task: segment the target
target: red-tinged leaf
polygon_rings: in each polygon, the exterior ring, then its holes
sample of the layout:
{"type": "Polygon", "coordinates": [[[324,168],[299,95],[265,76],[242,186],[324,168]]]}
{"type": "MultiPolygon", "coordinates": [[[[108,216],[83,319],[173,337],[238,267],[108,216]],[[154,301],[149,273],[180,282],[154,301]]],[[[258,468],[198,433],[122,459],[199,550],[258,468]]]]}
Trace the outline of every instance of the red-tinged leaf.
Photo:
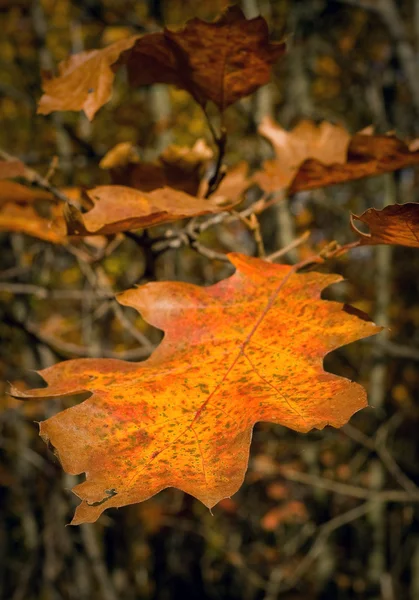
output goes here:
{"type": "Polygon", "coordinates": [[[419,203],[407,203],[387,206],[381,210],[371,208],[367,210],[359,216],[355,215],[351,215],[351,224],[352,228],[359,236],[361,245],[375,245],[380,244],[399,245],[419,248],[419,203]],[[367,234],[359,231],[354,222],[356,220],[361,222],[369,227],[370,232],[367,234]]]}
{"type": "Polygon", "coordinates": [[[12,395],[22,398],[54,398],[91,391],[89,398],[41,423],[40,432],[44,440],[52,444],[65,470],[74,474],[86,472],[86,481],[76,486],[73,491],[82,499],[72,524],[95,521],[104,510],[145,500],[167,487],[176,487],[196,497],[209,507],[235,493],[242,483],[246,471],[253,426],[257,421],[270,421],[304,432],[327,425],[342,426],[352,414],[366,405],[366,393],[360,385],[323,370],[324,355],[340,346],[377,333],[380,328],[347,312],[341,304],[320,299],[324,287],[340,280],[340,276],[315,273],[296,274],[292,268],[233,253],[230,257],[237,270],[233,276],[207,288],[178,282],[151,283],[119,295],[119,303],[136,308],[149,323],[165,331],[165,338],[149,359],[139,364],[110,359],[79,359],[63,362],[40,372],[48,387],[27,392],[12,389],[12,395]]]}
{"type": "MultiPolygon", "coordinates": [[[[239,202],[242,198],[235,196],[240,190],[234,188],[235,198],[228,199],[223,195],[214,194],[210,199],[194,197],[181,191],[166,187],[157,189],[148,193],[122,186],[100,186],[86,193],[95,205],[88,213],[83,214],[77,209],[71,206],[66,207],[65,214],[69,235],[94,235],[115,233],[135,229],[146,228],[159,224],[170,222],[184,218],[215,213],[225,210],[227,203],[231,207],[239,202]]],[[[249,185],[243,174],[243,165],[238,165],[239,174],[234,170],[232,176],[236,181],[240,174],[245,182],[244,187],[249,185]]]]}
{"type": "Polygon", "coordinates": [[[136,86],[157,82],[173,84],[190,92],[197,102],[204,106],[210,99],[222,111],[238,100],[250,94],[269,81],[272,66],[285,52],[285,42],[269,42],[269,31],[265,19],[261,17],[247,20],[238,6],[231,6],[219,19],[212,23],[208,23],[197,18],[191,19],[181,31],[165,29],[163,33],[158,33],[145,36],[137,41],[133,48],[122,55],[120,62],[126,62],[131,83],[136,86]]]}
{"type": "Polygon", "coordinates": [[[261,171],[255,174],[254,179],[264,191],[271,192],[287,189],[292,193],[336,184],[393,171],[409,165],[419,164],[419,151],[416,140],[408,143],[398,139],[392,134],[377,136],[366,130],[351,137],[349,133],[341,127],[324,122],[317,126],[311,121],[303,121],[291,131],[287,132],[271,120],[265,120],[259,129],[260,133],[271,140],[277,158],[265,162],[261,171]]]}
{"type": "Polygon", "coordinates": [[[167,30],[142,36],[133,36],[115,43],[104,49],[84,52],[73,56],[59,64],[59,77],[44,79],[43,86],[45,93],[40,100],[38,112],[46,115],[55,110],[84,110],[89,119],[93,118],[98,109],[109,100],[115,71],[120,65],[127,64],[131,85],[146,85],[158,82],[172,84],[188,91],[203,106],[210,99],[222,110],[243,97],[248,95],[269,81],[272,66],[285,51],[285,44],[281,42],[269,42],[268,24],[261,16],[247,21],[237,5],[229,8],[217,21],[210,23],[194,18],[180,31],[167,30]]]}
{"type": "Polygon", "coordinates": [[[113,67],[123,51],[133,46],[137,40],[138,36],[131,37],[120,40],[103,49],[87,51],[76,54],[61,62],[58,67],[59,73],[58,77],[54,78],[49,75],[43,77],[43,87],[44,93],[39,102],[37,114],[46,115],[54,111],[63,110],[84,111],[90,121],[92,120],[97,111],[110,99],[115,72],[113,67]]]}
{"type": "Polygon", "coordinates": [[[121,143],[114,147],[102,160],[100,164],[101,168],[109,170],[113,183],[139,189],[145,192],[152,191],[159,188],[168,187],[183,191],[193,196],[198,195],[202,179],[209,162],[214,154],[204,140],[198,140],[192,148],[172,145],[165,149],[156,161],[149,163],[141,162],[131,143],[121,143]]]}

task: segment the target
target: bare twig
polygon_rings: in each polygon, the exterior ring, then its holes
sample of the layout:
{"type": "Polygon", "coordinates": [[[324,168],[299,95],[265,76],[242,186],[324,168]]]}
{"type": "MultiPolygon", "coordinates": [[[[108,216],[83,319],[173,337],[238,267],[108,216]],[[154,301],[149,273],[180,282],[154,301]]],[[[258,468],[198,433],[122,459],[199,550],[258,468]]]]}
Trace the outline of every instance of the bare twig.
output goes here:
{"type": "Polygon", "coordinates": [[[281,592],[293,588],[301,578],[308,570],[321,553],[325,543],[330,535],[339,528],[352,522],[358,519],[367,513],[370,509],[370,503],[366,502],[332,519],[320,527],[316,540],[308,552],[290,577],[287,578],[285,586],[281,587],[281,592]]]}
{"type": "Polygon", "coordinates": [[[281,475],[286,479],[325,490],[342,495],[383,503],[394,502],[404,503],[415,502],[419,502],[419,490],[414,492],[408,492],[400,490],[383,490],[377,491],[371,489],[344,483],[314,475],[298,471],[287,469],[281,469],[281,475]]]}
{"type": "Polygon", "coordinates": [[[274,261],[288,253],[290,250],[295,248],[307,241],[310,236],[310,231],[307,231],[299,237],[293,240],[291,243],[266,257],[266,260],[270,262],[274,262],[274,261]]]}
{"type": "MultiPolygon", "coordinates": [[[[31,168],[25,166],[23,177],[27,182],[40,188],[50,193],[55,197],[60,200],[67,203],[72,203],[69,197],[60,190],[54,186],[44,177],[31,168]]],[[[18,157],[13,156],[1,149],[0,150],[0,158],[9,161],[15,160],[19,160],[18,157]]]]}

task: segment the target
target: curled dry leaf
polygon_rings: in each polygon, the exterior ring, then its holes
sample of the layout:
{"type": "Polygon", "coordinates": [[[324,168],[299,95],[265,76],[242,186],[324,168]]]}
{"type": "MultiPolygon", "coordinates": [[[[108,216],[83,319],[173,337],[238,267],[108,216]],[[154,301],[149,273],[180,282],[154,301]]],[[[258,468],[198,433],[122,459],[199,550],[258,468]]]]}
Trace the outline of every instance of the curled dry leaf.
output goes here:
{"type": "Polygon", "coordinates": [[[0,206],[10,203],[23,204],[32,204],[38,201],[55,202],[55,198],[52,195],[45,191],[34,188],[30,188],[16,182],[4,180],[0,182],[0,206]]]}
{"type": "Polygon", "coordinates": [[[239,203],[243,192],[250,184],[246,176],[247,172],[247,167],[243,162],[228,173],[217,191],[208,199],[192,196],[184,192],[167,187],[156,189],[150,192],[146,192],[123,186],[99,186],[86,193],[95,206],[87,213],[83,214],[73,206],[65,206],[65,216],[69,235],[87,235],[110,234],[135,229],[146,228],[156,225],[170,222],[184,218],[220,212],[239,203]]]}
{"type": "Polygon", "coordinates": [[[412,164],[419,164],[419,152],[416,142],[403,142],[392,134],[376,136],[369,128],[351,137],[343,127],[324,122],[318,126],[310,121],[303,121],[290,132],[286,131],[270,119],[264,119],[259,130],[261,134],[271,141],[276,155],[274,159],[265,162],[261,171],[255,174],[254,179],[262,189],[269,193],[286,189],[292,193],[332,185],[396,170],[412,164]]]}
{"type": "Polygon", "coordinates": [[[205,22],[198,18],[191,19],[181,31],[165,30],[161,33],[152,34],[139,39],[131,49],[121,55],[120,63],[126,63],[130,80],[133,85],[143,85],[157,82],[173,84],[188,91],[200,105],[205,105],[209,99],[222,111],[241,98],[247,96],[269,81],[272,65],[285,53],[286,47],[284,42],[270,42],[268,26],[264,18],[260,17],[248,20],[238,6],[231,6],[219,19],[212,23],[205,22]]]}
{"type": "Polygon", "coordinates": [[[94,522],[106,508],[122,506],[145,500],[167,487],[176,487],[196,497],[209,507],[235,493],[242,483],[246,471],[253,426],[258,421],[275,422],[302,432],[329,425],[340,427],[357,411],[366,405],[366,394],[361,386],[323,370],[324,355],[341,346],[376,333],[380,328],[347,312],[341,304],[323,300],[319,297],[325,287],[340,280],[339,276],[316,273],[295,274],[294,268],[232,253],[229,258],[238,270],[233,276],[207,288],[179,282],[150,283],[118,296],[119,303],[137,309],[149,323],[165,331],[164,340],[147,361],[137,364],[111,359],[77,359],[63,362],[40,372],[48,387],[27,392],[12,389],[12,395],[21,398],[51,398],[91,392],[90,398],[40,423],[40,435],[53,446],[65,470],[74,474],[86,472],[86,480],[73,489],[82,500],[72,523],[94,522]]]}
{"type": "Polygon", "coordinates": [[[59,74],[56,78],[44,73],[42,85],[44,92],[38,104],[38,114],[46,115],[54,111],[61,110],[84,111],[90,121],[92,120],[97,111],[110,99],[115,72],[113,68],[121,53],[135,44],[139,36],[133,36],[118,41],[103,49],[86,51],[73,55],[60,63],[58,68],[59,74]]]}
{"type": "Polygon", "coordinates": [[[5,180],[0,182],[0,231],[10,231],[23,233],[52,243],[64,243],[66,239],[66,229],[63,215],[62,206],[58,205],[54,197],[45,191],[27,187],[12,181],[5,180]],[[39,209],[42,204],[43,210],[39,209]]]}
{"type": "Polygon", "coordinates": [[[66,239],[66,231],[65,224],[62,217],[62,206],[51,206],[52,213],[49,218],[41,216],[37,211],[34,205],[29,205],[14,203],[0,203],[0,231],[11,231],[25,234],[46,241],[57,244],[65,243],[66,239]]]}
{"type": "Polygon", "coordinates": [[[275,152],[275,159],[264,162],[262,171],[256,173],[254,179],[263,190],[270,192],[288,188],[293,181],[303,163],[309,159],[313,159],[325,165],[331,165],[335,163],[345,163],[350,136],[343,127],[329,123],[323,122],[318,126],[313,122],[306,120],[302,121],[289,133],[269,117],[265,117],[258,129],[259,133],[268,139],[271,143],[275,152]]]}
{"type": "Polygon", "coordinates": [[[232,6],[216,21],[210,24],[197,18],[190,20],[181,31],[173,31],[166,29],[162,32],[130,37],[115,43],[104,49],[85,52],[72,56],[59,65],[59,75],[55,78],[45,78],[43,82],[44,94],[39,102],[38,113],[47,114],[55,110],[84,110],[89,119],[93,118],[98,109],[109,100],[116,69],[123,64],[127,65],[131,85],[146,85],[158,82],[172,84],[188,91],[203,106],[210,99],[222,110],[241,98],[248,95],[269,81],[272,66],[285,51],[285,43],[269,42],[268,24],[261,16],[247,21],[238,6],[232,6]]]}
{"type": "Polygon", "coordinates": [[[114,184],[127,186],[147,192],[164,187],[169,187],[183,191],[193,196],[198,194],[201,182],[209,163],[214,155],[211,149],[202,138],[196,142],[192,148],[172,145],[165,149],[155,162],[149,163],[141,162],[132,144],[128,143],[119,144],[106,154],[99,166],[110,171],[111,179],[114,184]]]}
{"type": "Polygon", "coordinates": [[[371,208],[367,210],[359,216],[355,215],[351,215],[351,227],[360,237],[360,245],[375,245],[380,244],[399,245],[419,248],[419,203],[407,203],[387,206],[381,210],[371,208]],[[358,220],[368,226],[370,231],[368,234],[360,231],[353,221],[358,220]]]}

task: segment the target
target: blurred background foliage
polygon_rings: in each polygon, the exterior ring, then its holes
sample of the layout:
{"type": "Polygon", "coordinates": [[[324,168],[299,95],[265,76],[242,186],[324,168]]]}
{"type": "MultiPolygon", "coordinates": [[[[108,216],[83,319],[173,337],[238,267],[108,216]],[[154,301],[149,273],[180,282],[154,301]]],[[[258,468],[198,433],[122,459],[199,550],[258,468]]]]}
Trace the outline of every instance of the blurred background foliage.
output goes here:
{"type": "MultiPolygon", "coordinates": [[[[418,429],[419,352],[418,253],[411,249],[365,247],[326,265],[327,270],[341,273],[347,278],[324,296],[352,303],[391,330],[380,339],[355,343],[328,356],[325,368],[366,385],[372,407],[355,416],[348,427],[302,435],[263,423],[255,429],[248,475],[239,493],[216,506],[213,513],[178,490],[167,490],[143,504],[107,511],[96,524],[66,529],[76,501],[70,490],[77,478],[63,474],[57,460],[37,436],[37,423],[72,402],[19,403],[6,395],[6,382],[0,388],[0,511],[0,597],[15,600],[216,599],[380,599],[419,598],[419,517],[416,503],[377,501],[375,493],[385,489],[415,490],[419,484],[418,429]],[[294,482],[280,470],[285,464],[307,478],[294,482]],[[350,484],[367,492],[359,499],[338,484],[350,484]],[[322,489],[325,480],[337,483],[334,489],[322,489]]],[[[45,175],[55,155],[60,161],[53,180],[55,185],[88,187],[110,182],[108,173],[98,166],[104,155],[119,142],[132,142],[144,160],[153,160],[168,144],[191,145],[200,137],[212,143],[203,113],[186,92],[160,85],[130,90],[123,72],[119,73],[112,98],[91,123],[80,113],[55,113],[47,117],[35,115],[41,91],[41,71],[52,69],[71,53],[104,46],[133,33],[152,32],[163,26],[180,26],[193,16],[212,20],[228,4],[222,0],[0,0],[0,146],[45,175]]],[[[394,130],[402,137],[419,136],[419,3],[415,1],[242,0],[241,6],[249,18],[261,13],[269,23],[273,39],[287,38],[290,52],[276,67],[270,84],[227,110],[228,143],[226,161],[230,166],[244,159],[254,168],[272,153],[269,144],[257,134],[257,124],[264,115],[271,114],[288,128],[304,117],[341,123],[353,133],[373,123],[379,132],[394,130]]],[[[209,260],[189,248],[169,250],[154,258],[128,237],[115,238],[112,251],[94,262],[83,254],[16,233],[0,233],[0,379],[28,386],[39,381],[29,370],[43,368],[59,360],[83,356],[114,356],[141,361],[161,336],[132,311],[116,307],[112,293],[152,279],[174,279],[207,285],[232,273],[227,264],[209,260]]],[[[309,228],[310,240],[283,258],[293,263],[330,240],[351,241],[348,214],[397,202],[418,201],[418,171],[410,168],[394,174],[294,195],[260,216],[267,252],[273,252],[309,228]]],[[[254,239],[240,221],[206,231],[202,242],[216,250],[255,253],[254,239]]]]}

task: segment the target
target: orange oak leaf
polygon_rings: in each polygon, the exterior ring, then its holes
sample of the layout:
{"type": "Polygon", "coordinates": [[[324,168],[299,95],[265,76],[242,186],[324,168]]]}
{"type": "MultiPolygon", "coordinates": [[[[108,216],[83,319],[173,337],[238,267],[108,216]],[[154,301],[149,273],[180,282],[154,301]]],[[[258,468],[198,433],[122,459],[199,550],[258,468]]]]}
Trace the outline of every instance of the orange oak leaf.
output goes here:
{"type": "Polygon", "coordinates": [[[43,87],[44,93],[39,102],[37,113],[45,115],[58,110],[71,110],[75,111],[84,110],[89,120],[92,120],[97,111],[110,99],[115,72],[113,67],[123,51],[133,46],[139,36],[132,36],[118,41],[103,49],[86,51],[73,55],[60,63],[58,68],[59,74],[55,78],[48,74],[44,74],[43,81],[43,87]]]}
{"type": "Polygon", "coordinates": [[[250,185],[243,173],[244,165],[239,164],[232,172],[228,181],[221,187],[219,194],[215,193],[210,199],[206,199],[192,196],[184,192],[167,187],[160,188],[150,192],[146,192],[123,186],[100,186],[88,191],[87,194],[94,204],[93,208],[83,215],[76,207],[66,205],[65,216],[69,235],[98,235],[115,233],[135,229],[146,228],[159,224],[170,222],[184,218],[220,212],[226,209],[228,203],[231,207],[242,199],[237,194],[250,185]],[[237,182],[240,177],[242,181],[242,188],[229,186],[228,182],[233,180],[237,182]],[[229,192],[234,192],[234,198],[226,198],[224,191],[229,192]]]}
{"type": "Polygon", "coordinates": [[[235,493],[242,483],[246,471],[253,426],[258,421],[275,422],[302,432],[329,425],[340,427],[357,411],[366,406],[366,395],[362,386],[323,370],[324,355],[340,346],[377,333],[379,328],[347,311],[342,304],[321,299],[321,290],[342,278],[335,275],[312,273],[296,274],[295,269],[238,254],[229,254],[237,270],[233,276],[207,288],[179,282],[150,283],[119,295],[118,301],[139,311],[146,321],[166,332],[163,341],[148,360],[138,364],[112,359],[77,359],[63,362],[39,372],[49,386],[27,392],[12,389],[12,395],[21,398],[52,398],[92,392],[88,399],[40,423],[41,437],[53,446],[65,470],[74,474],[86,472],[86,480],[74,488],[74,493],[82,499],[72,523],[94,522],[106,508],[122,506],[145,500],[167,487],[179,488],[201,500],[208,508],[235,493]]]}
{"type": "Polygon", "coordinates": [[[271,141],[276,157],[265,162],[261,171],[255,173],[254,180],[264,190],[269,193],[286,189],[291,193],[332,185],[396,170],[409,165],[419,164],[419,151],[417,140],[408,143],[398,139],[393,134],[383,135],[373,135],[369,129],[351,136],[343,127],[324,122],[318,126],[310,121],[302,121],[289,133],[270,119],[265,119],[258,130],[262,135],[271,141]]]}
{"type": "Polygon", "coordinates": [[[284,42],[270,42],[268,26],[264,18],[260,17],[248,20],[238,6],[231,6],[219,19],[211,23],[195,18],[189,21],[181,31],[173,31],[166,28],[162,33],[157,33],[141,37],[130,50],[121,55],[120,63],[126,63],[131,85],[143,85],[157,82],[172,84],[189,92],[199,104],[205,105],[209,99],[222,111],[241,98],[247,96],[269,81],[272,67],[285,52],[286,47],[284,42]]]}
{"type": "Polygon", "coordinates": [[[268,23],[261,17],[247,20],[237,5],[229,8],[217,21],[209,23],[196,18],[189,21],[181,31],[168,30],[139,36],[132,36],[114,43],[105,49],[89,51],[74,55],[59,64],[59,77],[43,79],[44,94],[39,102],[38,113],[47,114],[56,110],[84,110],[89,119],[93,118],[98,109],[109,100],[116,69],[126,63],[131,85],[146,85],[154,83],[169,83],[186,90],[203,106],[210,99],[222,110],[243,97],[248,95],[269,81],[272,66],[285,51],[285,44],[281,42],[269,42],[268,23]]]}
{"type": "Polygon", "coordinates": [[[380,244],[399,245],[419,248],[419,203],[407,203],[387,206],[381,210],[370,208],[360,215],[351,215],[351,227],[360,237],[360,245],[375,245],[380,244]],[[361,222],[369,227],[370,233],[367,234],[359,231],[354,222],[356,220],[361,222]]]}
{"type": "Polygon", "coordinates": [[[155,162],[149,163],[141,162],[132,144],[124,143],[119,144],[106,154],[100,164],[101,168],[109,170],[113,184],[132,187],[147,192],[158,188],[169,187],[194,195],[198,194],[203,176],[213,155],[212,151],[203,139],[196,142],[192,148],[173,145],[166,148],[155,162]]]}

